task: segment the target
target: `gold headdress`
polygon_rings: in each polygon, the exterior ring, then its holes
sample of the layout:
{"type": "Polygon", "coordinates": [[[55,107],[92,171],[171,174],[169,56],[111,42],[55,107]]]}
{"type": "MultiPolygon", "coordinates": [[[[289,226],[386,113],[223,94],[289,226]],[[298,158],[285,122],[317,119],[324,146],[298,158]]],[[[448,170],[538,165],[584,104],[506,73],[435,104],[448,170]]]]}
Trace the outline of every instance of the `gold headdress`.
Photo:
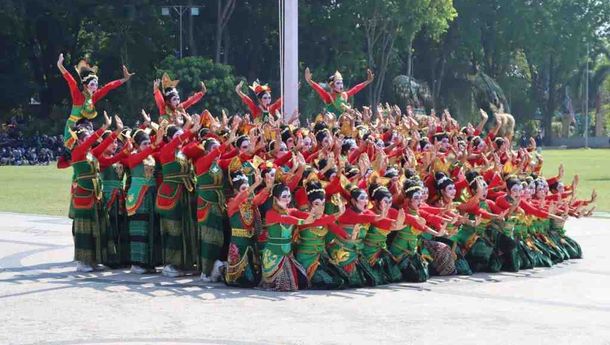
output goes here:
{"type": "Polygon", "coordinates": [[[96,66],[90,66],[90,65],[85,59],[79,61],[79,62],[75,67],[75,69],[78,75],[81,79],[81,82],[86,83],[91,79],[93,78],[97,78],[98,67],[96,66]]]}
{"type": "Polygon", "coordinates": [[[161,83],[161,87],[164,94],[165,94],[166,90],[174,89],[178,86],[179,80],[172,80],[167,73],[164,73],[162,77],[161,83]]]}
{"type": "Polygon", "coordinates": [[[261,85],[258,80],[257,80],[253,82],[253,83],[249,88],[257,95],[263,92],[271,92],[271,88],[268,85],[268,84],[261,85]]]}
{"type": "Polygon", "coordinates": [[[343,80],[343,78],[340,72],[337,70],[329,79],[329,84],[331,84],[338,80],[343,80]]]}

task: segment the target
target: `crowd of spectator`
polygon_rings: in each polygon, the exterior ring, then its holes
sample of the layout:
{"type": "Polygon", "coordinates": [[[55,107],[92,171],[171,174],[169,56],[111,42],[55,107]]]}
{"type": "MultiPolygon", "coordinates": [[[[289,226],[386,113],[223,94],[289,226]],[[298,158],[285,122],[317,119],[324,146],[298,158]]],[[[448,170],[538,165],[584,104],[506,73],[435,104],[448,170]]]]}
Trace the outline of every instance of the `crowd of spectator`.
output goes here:
{"type": "Polygon", "coordinates": [[[46,165],[55,160],[64,153],[63,140],[62,135],[56,135],[52,136],[44,134],[24,135],[22,128],[23,124],[13,118],[2,125],[0,132],[0,165],[14,165],[18,166],[29,165],[46,165]]]}

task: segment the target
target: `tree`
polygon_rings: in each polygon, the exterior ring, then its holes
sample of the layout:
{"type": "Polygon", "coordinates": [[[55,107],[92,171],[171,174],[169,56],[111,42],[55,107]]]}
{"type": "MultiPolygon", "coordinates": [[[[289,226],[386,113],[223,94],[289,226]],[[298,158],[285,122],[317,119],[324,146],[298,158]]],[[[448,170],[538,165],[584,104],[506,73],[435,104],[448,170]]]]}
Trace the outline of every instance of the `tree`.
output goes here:
{"type": "Polygon", "coordinates": [[[232,15],[235,8],[236,0],[225,0],[224,5],[221,0],[217,0],[217,13],[216,36],[216,48],[215,63],[221,63],[221,55],[224,51],[224,58],[222,62],[226,64],[228,60],[228,56],[229,40],[228,33],[225,29],[232,15]],[[224,43],[224,50],[223,48],[223,42],[224,43]]]}
{"type": "Polygon", "coordinates": [[[536,0],[521,2],[516,6],[523,19],[522,24],[528,34],[523,36],[520,43],[528,63],[531,78],[530,95],[536,102],[542,111],[546,143],[550,142],[552,130],[552,121],[560,101],[561,92],[573,77],[578,74],[579,67],[583,65],[589,57],[584,54],[587,50],[587,46],[598,44],[601,38],[609,32],[607,24],[610,19],[610,3],[606,1],[584,0],[536,0]]]}
{"type": "Polygon", "coordinates": [[[354,27],[364,32],[364,42],[368,64],[376,72],[376,79],[369,93],[370,104],[374,106],[380,102],[387,72],[392,59],[396,57],[396,47],[406,50],[408,55],[407,72],[411,71],[412,44],[416,34],[425,27],[428,34],[437,40],[442,33],[446,31],[451,21],[458,15],[452,5],[452,0],[405,0],[401,1],[383,0],[365,0],[338,3],[337,9],[350,11],[355,22],[354,27]]]}

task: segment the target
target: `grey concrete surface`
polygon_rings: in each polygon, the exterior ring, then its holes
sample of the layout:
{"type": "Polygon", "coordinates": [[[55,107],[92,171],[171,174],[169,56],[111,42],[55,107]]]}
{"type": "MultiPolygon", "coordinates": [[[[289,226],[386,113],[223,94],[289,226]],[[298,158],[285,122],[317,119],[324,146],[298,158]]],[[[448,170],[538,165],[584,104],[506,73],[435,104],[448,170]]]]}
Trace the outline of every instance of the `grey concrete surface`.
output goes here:
{"type": "Polygon", "coordinates": [[[221,284],[204,284],[193,278],[166,279],[156,275],[134,276],[119,270],[78,275],[72,260],[72,243],[69,219],[56,217],[0,213],[0,344],[335,344],[610,344],[610,219],[594,218],[568,221],[568,233],[582,245],[586,258],[563,263],[550,269],[537,269],[515,273],[479,274],[469,277],[434,278],[423,284],[396,284],[374,288],[339,291],[303,291],[292,293],[276,293],[266,291],[228,288],[221,284]]]}

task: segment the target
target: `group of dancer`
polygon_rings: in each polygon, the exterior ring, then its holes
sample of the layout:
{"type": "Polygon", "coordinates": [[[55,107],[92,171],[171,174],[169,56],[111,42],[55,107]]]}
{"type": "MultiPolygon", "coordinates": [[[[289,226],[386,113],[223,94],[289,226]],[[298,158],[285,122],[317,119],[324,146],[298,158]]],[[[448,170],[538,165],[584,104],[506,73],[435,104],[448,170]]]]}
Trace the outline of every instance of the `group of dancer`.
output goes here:
{"type": "Polygon", "coordinates": [[[575,198],[579,178],[564,186],[562,166],[556,176],[542,175],[543,157],[535,152],[535,144],[514,151],[510,136],[498,136],[498,125],[483,135],[488,116],[482,111],[480,124],[460,126],[446,109],[441,115],[415,115],[409,105],[404,115],[398,106],[354,109],[349,98],[367,86],[375,77],[369,70],[367,80],[346,91],[339,71],[329,78],[325,87],[315,82],[309,69],[305,70],[305,81],[316,91],[327,108],[312,121],[300,126],[298,119],[286,124],[281,112],[281,98],[272,103],[271,88],[256,81],[251,87],[252,98],[238,84],[235,91],[247,108],[246,115],[189,114],[188,109],[204,97],[207,88],[201,82],[201,90],[182,102],[176,81],[167,76],[153,82],[153,96],[158,109],[158,122],[142,111],[142,125],[127,129],[117,115],[113,120],[104,112],[104,124],[95,131],[90,120],[96,117],[95,102],[130,79],[132,74],[123,66],[123,78],[99,87],[95,68],[82,61],[76,66],[80,83],[64,68],[62,55],[57,64],[70,89],[74,106],[66,125],[65,145],[70,149],[73,174],[70,209],[78,271],[89,272],[100,269],[129,267],[133,274],[157,273],[172,277],[197,274],[205,281],[224,281],[227,285],[289,291],[311,288],[335,289],[371,286],[396,282],[425,282],[430,275],[467,275],[477,272],[515,271],[550,265],[583,256],[579,245],[565,234],[564,223],[569,216],[580,217],[592,214],[595,190],[588,201],[575,198]]]}

